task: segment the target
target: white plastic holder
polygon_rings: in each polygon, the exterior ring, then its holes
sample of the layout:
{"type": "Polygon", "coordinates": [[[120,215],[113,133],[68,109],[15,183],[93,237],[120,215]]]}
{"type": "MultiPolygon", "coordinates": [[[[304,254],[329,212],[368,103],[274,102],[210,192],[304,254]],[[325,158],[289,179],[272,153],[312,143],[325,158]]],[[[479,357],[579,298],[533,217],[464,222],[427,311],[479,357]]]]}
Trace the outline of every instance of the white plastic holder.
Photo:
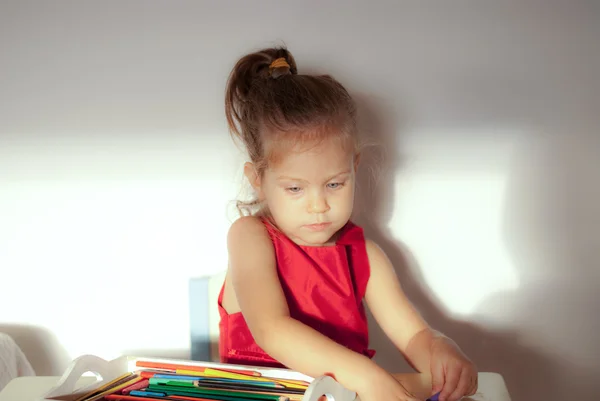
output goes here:
{"type": "Polygon", "coordinates": [[[325,395],[329,401],[360,401],[360,400],[356,393],[349,390],[342,385],[330,376],[320,376],[313,381],[307,389],[303,397],[303,401],[318,401],[321,396],[325,395]]]}
{"type": "Polygon", "coordinates": [[[62,399],[70,395],[83,394],[93,390],[115,379],[129,371],[129,358],[125,356],[109,361],[93,355],[83,355],[73,360],[56,385],[46,393],[43,397],[38,399],[38,401],[54,400],[59,398],[62,399]],[[98,378],[96,382],[84,387],[76,389],[76,386],[81,377],[88,372],[92,373],[98,378]]]}

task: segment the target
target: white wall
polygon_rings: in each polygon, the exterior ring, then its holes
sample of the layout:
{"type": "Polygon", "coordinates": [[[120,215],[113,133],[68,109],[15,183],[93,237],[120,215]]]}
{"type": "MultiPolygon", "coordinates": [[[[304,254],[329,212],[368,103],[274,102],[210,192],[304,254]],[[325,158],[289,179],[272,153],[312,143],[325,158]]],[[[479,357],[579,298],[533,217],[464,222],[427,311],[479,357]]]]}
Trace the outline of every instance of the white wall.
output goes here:
{"type": "MultiPolygon", "coordinates": [[[[402,3],[191,1],[36,2],[3,0],[0,7],[0,327],[17,338],[40,374],[60,374],[70,359],[86,352],[109,358],[124,353],[188,357],[187,281],[190,277],[220,272],[226,264],[225,236],[231,219],[227,207],[239,190],[242,157],[228,138],[222,107],[225,79],[235,60],[245,52],[284,41],[294,53],[302,71],[332,73],[350,88],[377,127],[374,135],[387,153],[380,165],[384,173],[377,187],[371,187],[366,174],[361,179],[359,221],[390,255],[410,296],[431,324],[452,336],[484,370],[502,372],[515,400],[536,399],[542,390],[545,399],[589,399],[598,386],[600,348],[597,288],[600,281],[600,139],[599,132],[600,10],[591,2],[502,2],[402,3]],[[165,316],[165,324],[148,324],[156,315],[165,316]]],[[[407,369],[376,327],[372,339],[379,352],[377,360],[391,370],[407,369]]]]}

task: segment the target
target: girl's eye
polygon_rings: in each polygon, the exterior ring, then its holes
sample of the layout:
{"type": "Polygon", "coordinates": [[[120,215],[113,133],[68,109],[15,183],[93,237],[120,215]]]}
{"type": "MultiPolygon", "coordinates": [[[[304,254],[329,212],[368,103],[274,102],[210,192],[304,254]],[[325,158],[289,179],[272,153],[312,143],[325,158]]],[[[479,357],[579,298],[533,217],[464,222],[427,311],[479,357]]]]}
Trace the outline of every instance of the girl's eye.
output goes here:
{"type": "Polygon", "coordinates": [[[329,183],[328,185],[327,183],[327,187],[331,189],[336,189],[343,185],[340,183],[329,183]]]}
{"type": "Polygon", "coordinates": [[[298,193],[302,190],[301,189],[300,187],[288,187],[287,190],[289,192],[294,193],[298,193]]]}

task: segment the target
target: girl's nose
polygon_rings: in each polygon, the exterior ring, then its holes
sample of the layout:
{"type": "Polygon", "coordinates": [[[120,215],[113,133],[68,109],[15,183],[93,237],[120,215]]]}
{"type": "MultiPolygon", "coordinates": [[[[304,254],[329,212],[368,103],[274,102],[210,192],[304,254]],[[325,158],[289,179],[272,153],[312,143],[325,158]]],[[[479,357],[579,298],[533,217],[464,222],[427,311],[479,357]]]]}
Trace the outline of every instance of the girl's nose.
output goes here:
{"type": "Polygon", "coordinates": [[[318,214],[320,213],[324,213],[330,210],[330,208],[325,197],[321,195],[312,198],[310,203],[309,206],[309,212],[318,214]]]}

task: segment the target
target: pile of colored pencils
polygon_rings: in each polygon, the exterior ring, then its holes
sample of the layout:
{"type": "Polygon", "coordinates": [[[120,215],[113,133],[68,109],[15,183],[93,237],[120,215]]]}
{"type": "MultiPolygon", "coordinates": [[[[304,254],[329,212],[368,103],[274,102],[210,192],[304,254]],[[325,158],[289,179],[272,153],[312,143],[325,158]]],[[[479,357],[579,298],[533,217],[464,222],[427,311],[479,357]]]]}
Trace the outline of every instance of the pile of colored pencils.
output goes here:
{"type": "Polygon", "coordinates": [[[144,361],[137,361],[136,366],[140,369],[124,375],[85,395],[74,401],[153,401],[162,400],[195,401],[300,401],[310,383],[305,381],[267,377],[257,371],[249,370],[233,370],[222,368],[209,368],[190,365],[182,365],[144,361]]]}

